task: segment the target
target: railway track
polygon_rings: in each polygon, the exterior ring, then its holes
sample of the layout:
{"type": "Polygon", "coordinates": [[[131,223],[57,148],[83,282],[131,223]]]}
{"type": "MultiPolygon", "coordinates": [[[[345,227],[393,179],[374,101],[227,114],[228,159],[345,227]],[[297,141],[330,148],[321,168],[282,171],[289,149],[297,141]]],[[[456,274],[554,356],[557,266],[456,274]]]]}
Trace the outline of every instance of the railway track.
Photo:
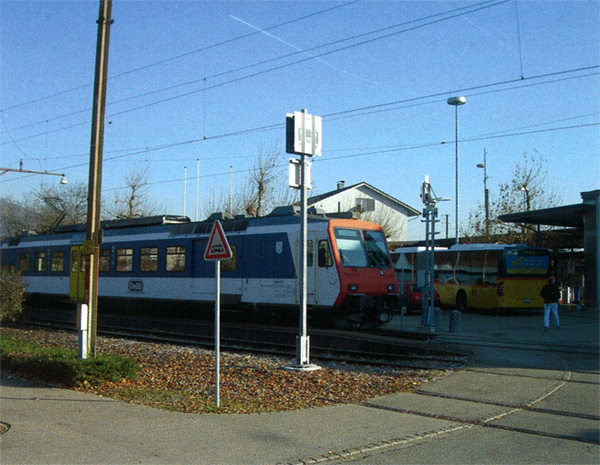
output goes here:
{"type": "MultiPolygon", "coordinates": [[[[468,359],[467,354],[458,354],[438,348],[433,349],[426,339],[409,339],[372,333],[317,329],[311,329],[310,334],[311,355],[313,360],[341,361],[352,363],[374,364],[384,366],[421,369],[456,369],[464,367],[468,359]]],[[[129,317],[118,315],[98,315],[98,332],[102,335],[184,345],[192,345],[210,348],[214,347],[214,324],[206,321],[129,317]]],[[[226,350],[286,356],[295,356],[297,329],[252,324],[230,323],[221,324],[221,349],[226,350]]],[[[75,330],[75,318],[72,311],[28,309],[29,323],[41,326],[75,330]]]]}

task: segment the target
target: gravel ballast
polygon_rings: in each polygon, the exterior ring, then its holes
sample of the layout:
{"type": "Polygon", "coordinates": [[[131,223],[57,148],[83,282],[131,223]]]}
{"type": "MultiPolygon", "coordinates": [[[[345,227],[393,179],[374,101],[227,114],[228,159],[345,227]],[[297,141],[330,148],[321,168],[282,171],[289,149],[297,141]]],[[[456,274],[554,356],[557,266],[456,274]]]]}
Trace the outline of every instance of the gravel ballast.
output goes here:
{"type": "MultiPolygon", "coordinates": [[[[197,347],[147,342],[118,338],[98,337],[97,350],[99,354],[121,355],[135,359],[142,369],[137,381],[124,380],[118,383],[107,382],[97,386],[85,385],[74,389],[87,393],[169,410],[191,413],[262,413],[320,407],[325,405],[359,403],[373,397],[400,392],[412,392],[422,384],[452,373],[451,369],[444,368],[428,369],[405,369],[364,365],[354,365],[341,362],[321,362],[317,359],[312,360],[322,368],[309,372],[291,371],[285,368],[294,364],[294,358],[227,352],[221,352],[220,365],[220,409],[215,409],[215,359],[213,351],[197,347]]],[[[77,350],[77,333],[57,330],[18,328],[2,328],[2,336],[34,342],[41,345],[67,348],[77,350]]]]}

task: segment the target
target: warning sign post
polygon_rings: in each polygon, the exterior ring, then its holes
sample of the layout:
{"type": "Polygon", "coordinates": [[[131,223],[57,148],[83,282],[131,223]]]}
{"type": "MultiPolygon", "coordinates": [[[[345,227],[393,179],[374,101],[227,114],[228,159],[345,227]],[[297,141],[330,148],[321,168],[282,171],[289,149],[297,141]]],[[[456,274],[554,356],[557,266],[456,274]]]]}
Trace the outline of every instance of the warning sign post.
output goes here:
{"type": "Polygon", "coordinates": [[[220,261],[224,259],[228,259],[232,257],[232,252],[220,221],[216,220],[213,226],[212,230],[205,253],[205,260],[215,261],[215,358],[215,366],[216,384],[215,388],[216,406],[218,409],[220,405],[220,261]]]}

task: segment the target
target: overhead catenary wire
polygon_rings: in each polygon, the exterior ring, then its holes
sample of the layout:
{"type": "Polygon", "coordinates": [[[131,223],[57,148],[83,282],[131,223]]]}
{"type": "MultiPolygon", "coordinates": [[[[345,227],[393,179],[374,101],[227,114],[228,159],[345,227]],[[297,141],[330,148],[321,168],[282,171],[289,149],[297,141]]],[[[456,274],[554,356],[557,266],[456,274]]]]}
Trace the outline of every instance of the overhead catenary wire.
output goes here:
{"type": "MultiPolygon", "coordinates": [[[[109,80],[125,76],[157,66],[166,63],[192,55],[201,52],[247,38],[254,35],[259,34],[259,31],[249,33],[245,34],[197,49],[178,55],[161,60],[136,68],[109,76],[109,80]]],[[[361,0],[352,0],[348,2],[321,10],[296,18],[292,19],[264,28],[264,30],[269,30],[274,29],[300,21],[325,13],[354,4],[361,0]]],[[[47,96],[34,99],[8,107],[0,109],[0,113],[49,99],[92,86],[92,81],[90,83],[61,91],[55,93],[47,96]]]]}
{"type": "MultiPolygon", "coordinates": [[[[567,79],[575,79],[583,76],[563,77],[567,74],[600,68],[600,66],[594,66],[583,68],[547,73],[523,79],[517,79],[485,84],[468,88],[455,89],[428,95],[368,106],[326,114],[322,118],[333,120],[344,118],[367,116],[366,110],[391,111],[403,109],[412,106],[435,103],[435,101],[418,102],[457,93],[466,94],[470,97],[486,93],[504,92],[532,85],[540,85],[563,81],[567,79]],[[522,81],[530,81],[538,79],[553,77],[554,76],[563,76],[558,79],[535,83],[522,84],[522,81]],[[517,86],[493,90],[488,90],[492,87],[505,85],[509,83],[521,83],[517,86]],[[489,89],[481,93],[471,93],[479,89],[489,89]],[[406,106],[398,107],[401,103],[406,106]]],[[[276,123],[263,126],[239,130],[212,136],[199,138],[139,149],[133,149],[128,153],[106,158],[106,162],[141,154],[213,140],[239,136],[254,133],[281,129],[286,123],[276,123]]],[[[84,166],[84,163],[59,168],[60,171],[84,166]]],[[[600,74],[599,73],[585,74],[583,77],[600,74]]]]}
{"type": "MultiPolygon", "coordinates": [[[[112,113],[107,117],[112,117],[125,114],[158,105],[231,84],[312,60],[317,60],[324,56],[343,51],[427,26],[435,24],[506,3],[512,0],[488,0],[477,4],[435,14],[371,31],[291,53],[218,73],[198,79],[178,84],[111,102],[109,105],[117,104],[186,86],[203,82],[204,84],[201,88],[117,112],[112,113]],[[393,32],[335,49],[327,51],[287,63],[211,85],[206,85],[206,79],[212,79],[291,57],[334,45],[362,38],[367,36],[410,25],[413,25],[409,28],[393,32]],[[413,24],[428,21],[421,24],[413,24]]],[[[49,132],[57,132],[87,124],[90,121],[85,121],[54,130],[49,132]]],[[[49,121],[86,112],[89,110],[82,110],[47,120],[49,121]]],[[[26,140],[46,134],[44,132],[17,139],[17,141],[26,140]]],[[[16,128],[11,128],[14,130],[32,126],[41,123],[37,122],[16,128]]]]}
{"type": "MultiPolygon", "coordinates": [[[[379,148],[375,150],[363,151],[357,153],[346,155],[330,156],[324,159],[320,158],[313,161],[315,163],[323,163],[337,160],[395,153],[446,145],[454,141],[437,141],[432,142],[383,148],[379,148]]],[[[465,143],[505,138],[532,135],[551,132],[586,128],[596,126],[600,126],[600,122],[593,122],[593,123],[542,129],[501,134],[496,133],[459,139],[460,144],[465,143]]],[[[198,177],[201,179],[228,176],[232,174],[242,174],[251,172],[255,169],[251,167],[246,169],[241,169],[234,171],[206,174],[198,177]]],[[[171,179],[145,183],[146,186],[159,185],[180,182],[186,178],[171,179]]],[[[162,146],[154,148],[143,150],[133,155],[164,149],[166,147],[162,146]]],[[[111,192],[126,189],[126,186],[104,189],[103,192],[111,192]]],[[[85,166],[85,163],[61,168],[58,170],[66,170],[85,166]]],[[[275,167],[284,167],[288,164],[280,164],[275,167]]],[[[114,157],[106,160],[109,161],[122,157],[114,157]]],[[[249,156],[246,158],[254,158],[254,156],[249,156]]],[[[20,179],[30,176],[22,176],[20,179]]]]}

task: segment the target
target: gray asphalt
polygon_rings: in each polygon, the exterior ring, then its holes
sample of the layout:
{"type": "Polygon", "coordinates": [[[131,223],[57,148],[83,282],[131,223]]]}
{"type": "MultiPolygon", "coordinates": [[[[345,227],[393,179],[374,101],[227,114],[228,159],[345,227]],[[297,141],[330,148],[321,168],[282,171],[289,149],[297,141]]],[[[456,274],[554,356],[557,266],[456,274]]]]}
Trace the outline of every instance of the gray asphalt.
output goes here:
{"type": "MultiPolygon", "coordinates": [[[[544,333],[540,314],[501,316],[463,314],[461,333],[448,332],[448,311],[433,335],[432,346],[454,347],[470,353],[470,362],[466,369],[424,386],[416,393],[391,395],[373,399],[360,405],[342,405],[301,411],[246,415],[197,415],[168,412],[56,388],[33,386],[3,374],[0,389],[0,420],[11,428],[0,437],[0,464],[251,464],[358,463],[362,464],[465,463],[600,463],[600,374],[598,311],[562,307],[562,326],[544,333]]],[[[422,332],[419,315],[391,321],[390,328],[411,332],[422,332]]]]}

